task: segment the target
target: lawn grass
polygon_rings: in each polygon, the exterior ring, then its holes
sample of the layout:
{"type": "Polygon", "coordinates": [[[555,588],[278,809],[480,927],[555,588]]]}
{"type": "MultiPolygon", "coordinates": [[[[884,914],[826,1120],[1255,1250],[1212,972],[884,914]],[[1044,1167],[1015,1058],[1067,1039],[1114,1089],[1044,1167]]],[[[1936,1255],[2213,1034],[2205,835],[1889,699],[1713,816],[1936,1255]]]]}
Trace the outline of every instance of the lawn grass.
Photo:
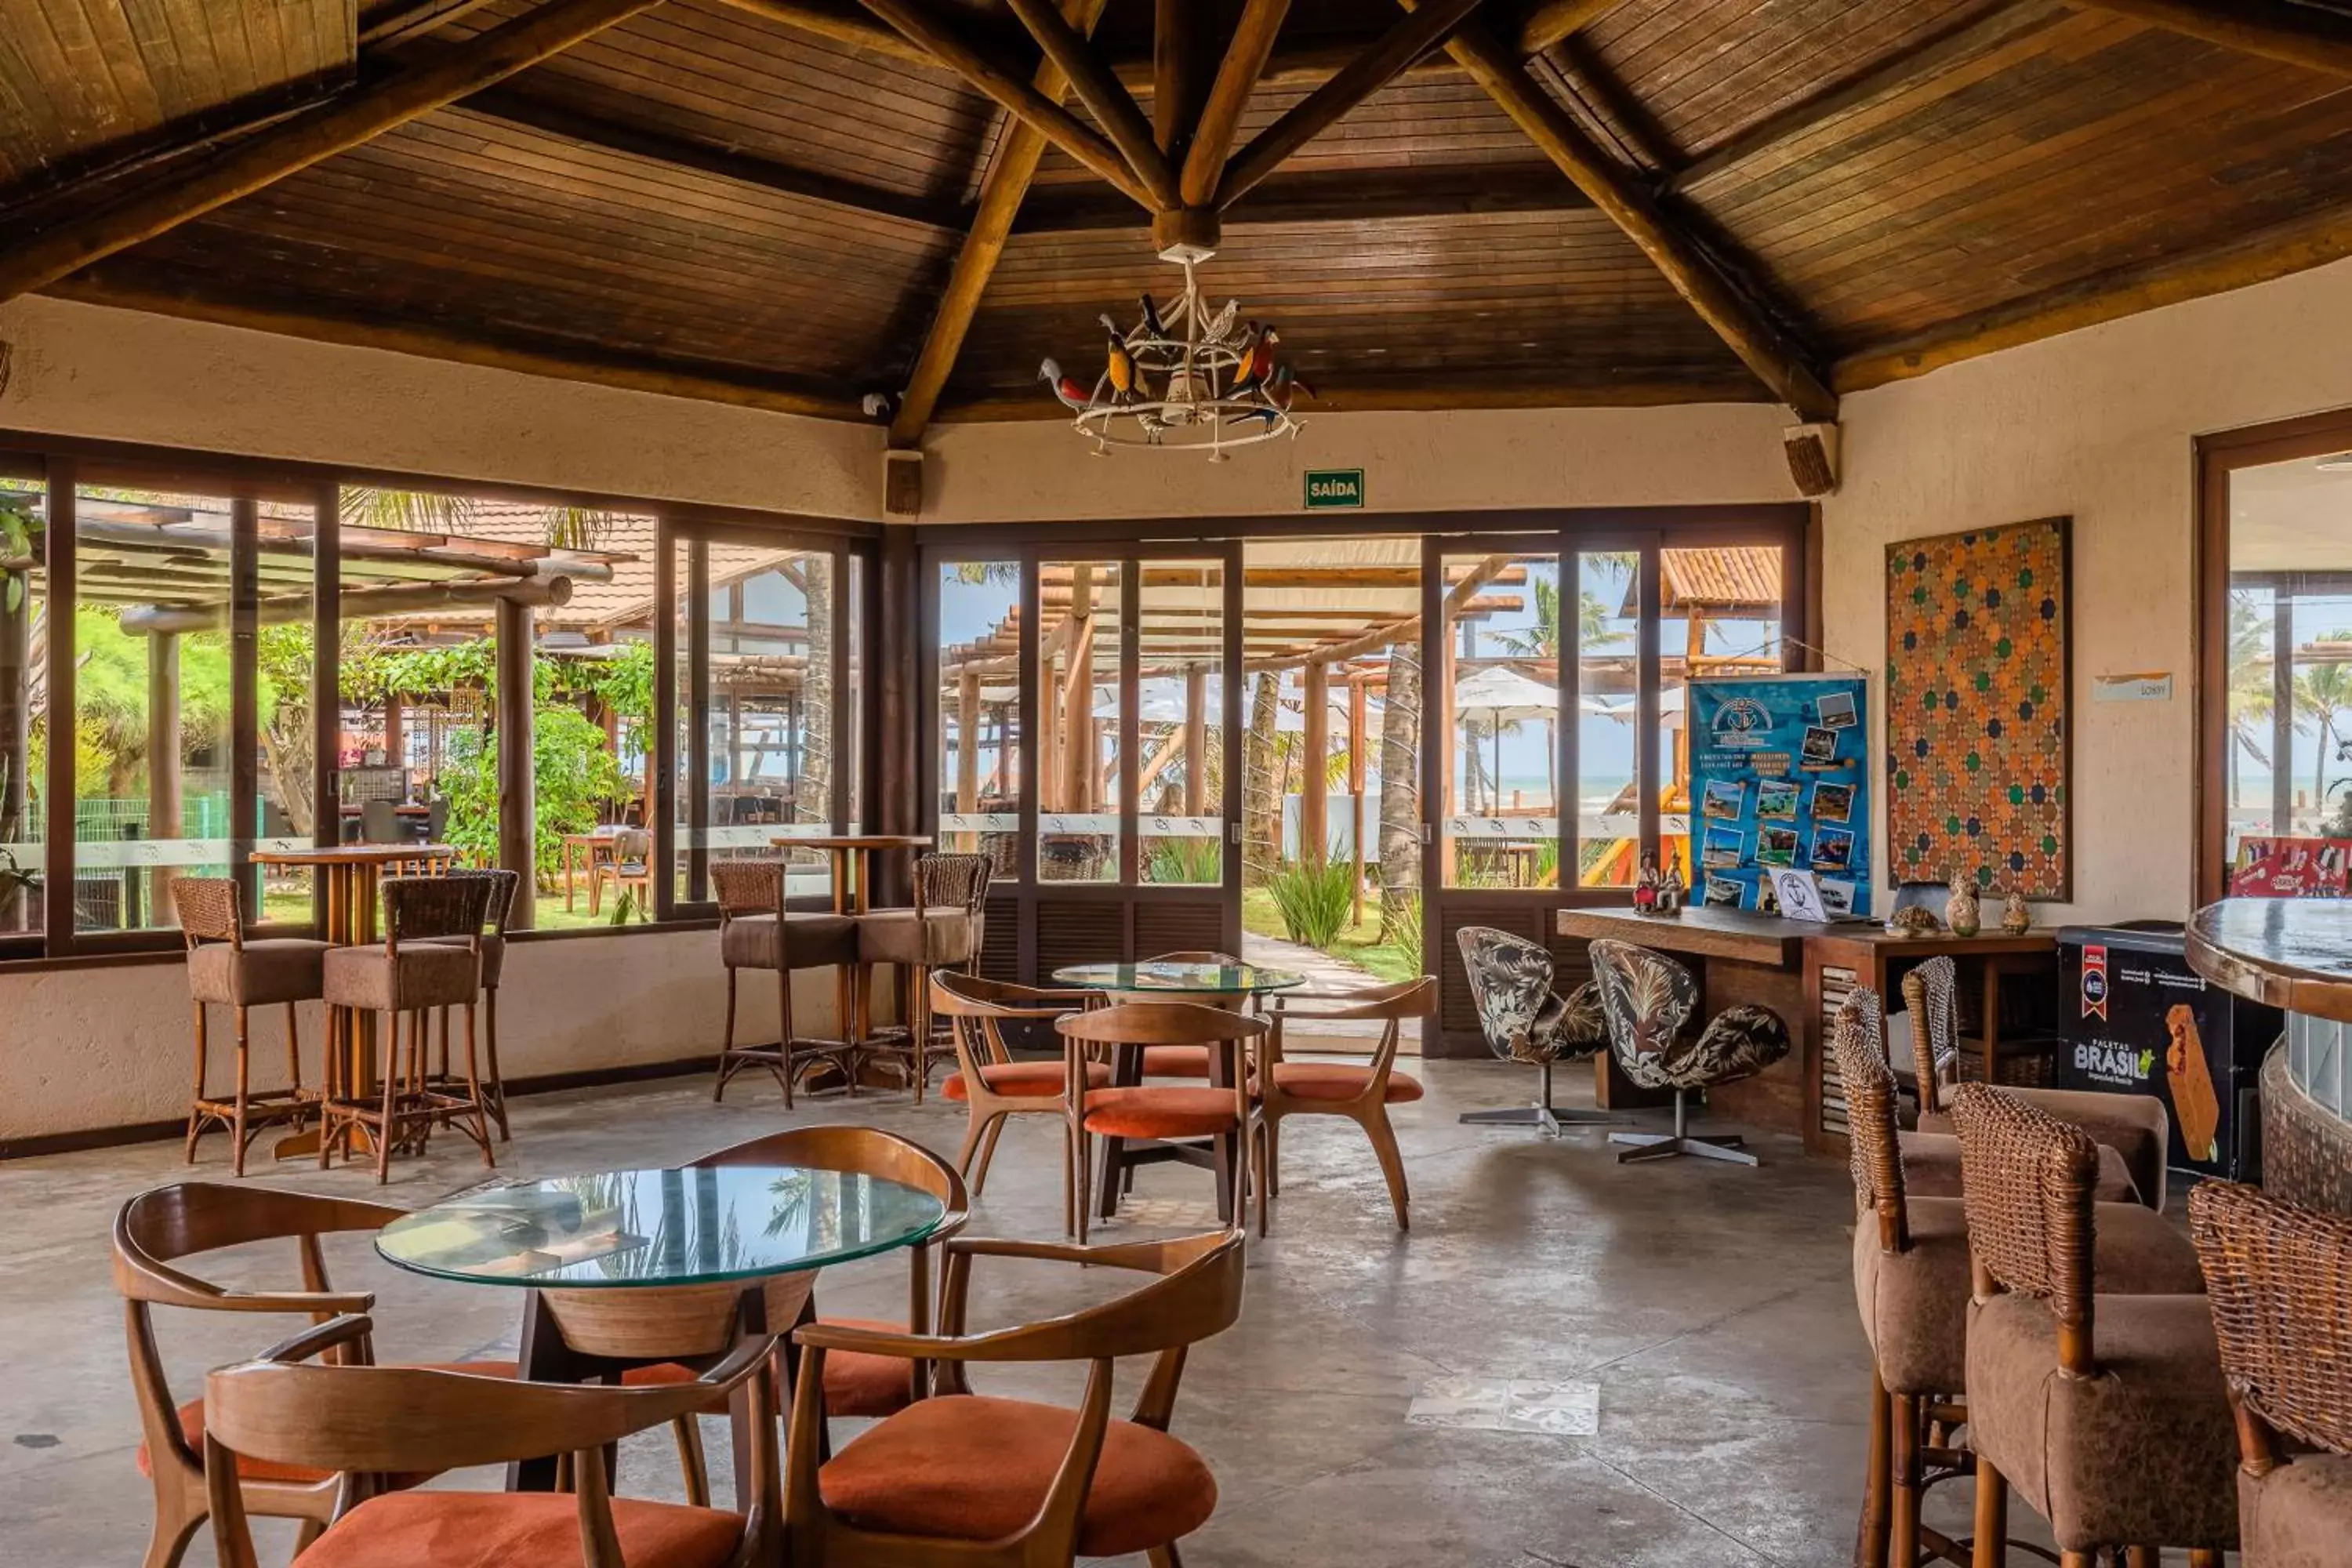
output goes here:
{"type": "MultiPolygon", "coordinates": [[[[1331,943],[1321,950],[1329,956],[1364,970],[1381,983],[1413,978],[1422,972],[1419,954],[1403,954],[1379,942],[1379,907],[1376,900],[1367,898],[1363,924],[1342,926],[1331,943]]],[[[1289,940],[1271,893],[1264,888],[1244,888],[1243,898],[1243,926],[1247,932],[1278,940],[1289,940]]]]}

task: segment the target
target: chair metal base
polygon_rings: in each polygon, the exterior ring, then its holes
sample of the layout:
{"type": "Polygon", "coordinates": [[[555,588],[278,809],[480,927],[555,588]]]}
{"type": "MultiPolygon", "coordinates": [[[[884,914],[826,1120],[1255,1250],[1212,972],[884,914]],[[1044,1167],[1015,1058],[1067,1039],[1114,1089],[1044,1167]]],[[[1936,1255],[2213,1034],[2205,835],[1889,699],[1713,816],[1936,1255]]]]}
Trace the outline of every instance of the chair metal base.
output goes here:
{"type": "Polygon", "coordinates": [[[1461,1124],[1537,1127],[1544,1137],[1560,1137],[1563,1128],[1626,1124],[1626,1119],[1608,1111],[1556,1107],[1552,1102],[1553,1063],[1539,1063],[1540,1079],[1538,1097],[1530,1106],[1514,1109],[1465,1112],[1457,1118],[1461,1124]]]}
{"type": "Polygon", "coordinates": [[[1677,1087],[1674,1106],[1674,1128],[1671,1133],[1628,1132],[1610,1134],[1609,1142],[1625,1146],[1617,1156],[1620,1163],[1647,1163],[1687,1155],[1749,1166],[1759,1165],[1758,1157],[1744,1151],[1744,1139],[1738,1135],[1696,1135],[1689,1130],[1687,1091],[1677,1087]]]}

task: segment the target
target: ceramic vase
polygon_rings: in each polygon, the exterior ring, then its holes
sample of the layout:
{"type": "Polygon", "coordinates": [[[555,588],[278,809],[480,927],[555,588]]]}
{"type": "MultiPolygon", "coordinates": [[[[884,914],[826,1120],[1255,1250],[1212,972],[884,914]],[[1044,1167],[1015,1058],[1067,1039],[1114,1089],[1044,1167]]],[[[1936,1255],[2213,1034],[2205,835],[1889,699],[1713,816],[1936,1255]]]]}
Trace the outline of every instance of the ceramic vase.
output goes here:
{"type": "Polygon", "coordinates": [[[2007,895],[2001,923],[2003,931],[2011,936],[2022,935],[2032,927],[2032,920],[2025,897],[2021,890],[2013,889],[2007,895]]]}
{"type": "Polygon", "coordinates": [[[1958,879],[1947,905],[1945,921],[1954,935],[1964,938],[1975,937],[1980,927],[1980,909],[1973,880],[1958,879]]]}

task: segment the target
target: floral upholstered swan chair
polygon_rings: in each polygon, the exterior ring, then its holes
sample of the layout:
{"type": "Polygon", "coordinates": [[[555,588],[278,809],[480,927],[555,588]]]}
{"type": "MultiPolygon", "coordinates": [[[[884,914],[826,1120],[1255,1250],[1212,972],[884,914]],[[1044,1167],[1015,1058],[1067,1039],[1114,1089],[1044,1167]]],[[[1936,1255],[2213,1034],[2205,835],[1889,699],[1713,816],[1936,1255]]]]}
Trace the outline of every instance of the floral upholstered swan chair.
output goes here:
{"type": "Polygon", "coordinates": [[[1557,1062],[1593,1057],[1608,1043],[1599,994],[1589,982],[1564,997],[1556,992],[1553,957],[1541,944],[1496,928],[1461,927],[1457,939],[1485,1039],[1497,1058],[1537,1066],[1540,1072],[1539,1097],[1530,1108],[1463,1113],[1461,1121],[1468,1124],[1536,1126],[1547,1136],[1557,1136],[1562,1124],[1589,1125],[1613,1121],[1606,1113],[1556,1108],[1552,1103],[1552,1068],[1557,1062]]]}
{"type": "Polygon", "coordinates": [[[1687,1093],[1752,1076],[1787,1056],[1791,1045],[1785,1022],[1768,1008],[1744,1005],[1727,1008],[1690,1038],[1685,1029],[1698,1003],[1697,981],[1686,967],[1662,954],[1627,943],[1603,939],[1591,942],[1591,954],[1611,1047],[1620,1070],[1637,1086],[1675,1091],[1675,1130],[1671,1134],[1612,1133],[1611,1142],[1632,1146],[1620,1153],[1621,1161],[1660,1159],[1686,1154],[1755,1165],[1738,1135],[1699,1137],[1689,1133],[1687,1093]]]}

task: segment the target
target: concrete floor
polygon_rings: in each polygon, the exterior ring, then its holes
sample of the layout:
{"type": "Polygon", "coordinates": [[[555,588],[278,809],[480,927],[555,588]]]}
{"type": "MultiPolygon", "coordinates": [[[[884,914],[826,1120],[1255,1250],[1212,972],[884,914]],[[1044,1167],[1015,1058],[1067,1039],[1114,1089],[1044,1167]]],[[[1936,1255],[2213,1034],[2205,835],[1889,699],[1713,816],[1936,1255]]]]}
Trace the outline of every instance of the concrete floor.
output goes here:
{"type": "MultiPolygon", "coordinates": [[[[1462,1128],[1457,1111],[1518,1102],[1533,1075],[1500,1063],[1421,1063],[1432,1094],[1396,1114],[1414,1194],[1412,1234],[1394,1230],[1374,1163],[1345,1122],[1292,1124],[1272,1237],[1253,1247],[1244,1320],[1190,1360],[1174,1429],[1203,1452],[1220,1478],[1219,1512],[1185,1547],[1191,1564],[1554,1565],[1558,1568],[1834,1563],[1849,1559],[1862,1470],[1865,1361],[1850,1286],[1851,1186],[1842,1163],[1802,1156],[1793,1139],[1762,1138],[1757,1171],[1692,1160],[1621,1168],[1590,1131],[1547,1143],[1520,1130],[1462,1128]],[[1473,1429],[1433,1422],[1496,1421],[1490,1407],[1512,1384],[1536,1430],[1473,1429]]],[[[0,1560],[54,1568],[137,1563],[151,1518],[105,1239],[113,1209],[136,1190],[190,1175],[226,1179],[220,1139],[192,1173],[167,1144],[0,1164],[0,1560]]],[[[669,1163],[794,1121],[866,1120],[952,1153],[962,1130],[961,1107],[888,1095],[808,1104],[787,1119],[772,1087],[745,1079],[718,1108],[700,1081],[678,1080],[520,1100],[501,1169],[542,1173],[669,1163]]],[[[425,1280],[384,1267],[358,1238],[331,1252],[338,1283],[378,1291],[378,1353],[389,1360],[513,1354],[517,1302],[502,1290],[425,1280]]],[[[971,1233],[1053,1237],[1060,1227],[1057,1138],[1034,1121],[1008,1132],[971,1233]]],[[[975,1326],[1062,1310],[1103,1293],[1103,1279],[1020,1264],[977,1282],[975,1326]]],[[[181,1312],[163,1325],[178,1389],[192,1396],[202,1371],[278,1338],[268,1321],[181,1312]]],[[[1158,1166],[1108,1237],[1193,1229],[1209,1218],[1203,1173],[1158,1166]]],[[[819,1299],[831,1314],[897,1316],[903,1307],[903,1265],[877,1259],[826,1274],[819,1299]]],[[[416,1205],[482,1179],[478,1155],[452,1136],[396,1169],[388,1201],[416,1205]]],[[[624,1450],[625,1491],[676,1498],[675,1461],[657,1435],[624,1450]]],[[[306,1190],[374,1194],[367,1173],[296,1165],[247,1179],[306,1190]]],[[[985,1379],[983,1388],[1068,1396],[1076,1378],[1057,1373],[985,1379]]],[[[287,1280],[291,1260],[230,1256],[215,1278],[287,1280]]],[[[287,1536],[263,1536],[264,1562],[284,1562],[287,1536]]],[[[213,1562],[204,1536],[189,1562],[213,1562]]]]}

